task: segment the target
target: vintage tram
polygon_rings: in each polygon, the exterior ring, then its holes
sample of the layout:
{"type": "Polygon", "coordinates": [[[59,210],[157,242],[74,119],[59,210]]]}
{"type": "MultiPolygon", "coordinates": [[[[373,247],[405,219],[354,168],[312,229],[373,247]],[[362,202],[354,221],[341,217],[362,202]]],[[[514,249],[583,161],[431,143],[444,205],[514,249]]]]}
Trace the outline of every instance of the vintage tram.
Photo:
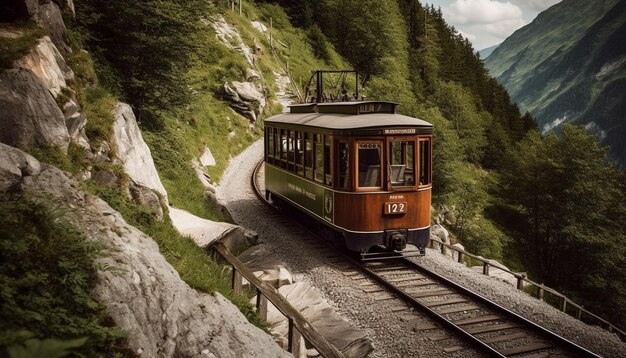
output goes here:
{"type": "Polygon", "coordinates": [[[429,122],[396,113],[397,103],[378,101],[353,101],[349,102],[309,103],[291,106],[289,112],[265,119],[265,186],[268,199],[295,207],[331,230],[348,250],[359,252],[366,258],[374,252],[406,252],[406,244],[413,244],[419,249],[413,251],[422,255],[429,241],[430,231],[432,134],[433,128],[429,122]]]}

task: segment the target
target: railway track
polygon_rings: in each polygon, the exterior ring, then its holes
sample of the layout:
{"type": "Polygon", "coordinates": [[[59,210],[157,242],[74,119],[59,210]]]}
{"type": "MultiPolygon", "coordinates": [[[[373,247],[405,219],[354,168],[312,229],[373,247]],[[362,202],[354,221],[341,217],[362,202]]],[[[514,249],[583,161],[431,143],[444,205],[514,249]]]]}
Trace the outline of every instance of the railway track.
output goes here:
{"type": "MultiPolygon", "coordinates": [[[[328,260],[346,276],[358,281],[364,293],[374,295],[376,300],[389,302],[390,308],[398,316],[410,321],[412,317],[411,311],[421,312],[432,319],[428,321],[414,317],[413,330],[425,335],[431,340],[436,342],[447,353],[461,352],[467,349],[475,349],[488,356],[499,357],[600,357],[592,352],[560,336],[428,269],[409,259],[402,258],[380,261],[359,262],[351,255],[328,247],[328,260]]],[[[262,179],[258,173],[264,162],[260,162],[254,170],[252,182],[256,195],[268,205],[272,205],[265,197],[262,179]]]]}

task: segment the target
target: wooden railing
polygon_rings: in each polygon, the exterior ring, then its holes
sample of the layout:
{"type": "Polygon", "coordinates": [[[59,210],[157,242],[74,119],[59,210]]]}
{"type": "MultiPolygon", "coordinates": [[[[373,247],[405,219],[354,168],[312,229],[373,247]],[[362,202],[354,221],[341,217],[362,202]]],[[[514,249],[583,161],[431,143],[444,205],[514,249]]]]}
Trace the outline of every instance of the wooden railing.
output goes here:
{"type": "Polygon", "coordinates": [[[490,267],[492,266],[510,274],[516,278],[517,282],[517,289],[527,292],[525,289],[525,282],[533,286],[535,293],[534,297],[548,303],[562,311],[586,323],[593,324],[597,324],[601,327],[606,329],[610,332],[616,333],[622,340],[626,340],[626,332],[613,325],[612,323],[590,312],[564,295],[549,287],[531,280],[523,273],[513,272],[499,265],[495,265],[485,258],[472,254],[452,245],[447,244],[437,239],[430,238],[430,247],[433,248],[437,243],[443,255],[448,255],[448,249],[457,253],[456,261],[464,264],[467,257],[482,263],[483,267],[483,274],[489,276],[490,267]]]}
{"type": "Polygon", "coordinates": [[[256,304],[256,308],[259,315],[263,320],[267,320],[267,305],[268,299],[288,320],[288,345],[287,350],[295,356],[293,357],[299,357],[301,352],[305,351],[306,347],[301,346],[301,337],[304,337],[305,341],[309,343],[319,352],[322,357],[329,358],[339,358],[344,356],[339,350],[332,345],[278,292],[276,288],[263,281],[258,278],[242,263],[221,243],[217,243],[213,247],[214,252],[218,254],[232,266],[232,287],[234,291],[240,293],[243,291],[242,278],[245,278],[256,290],[257,295],[256,304]]]}

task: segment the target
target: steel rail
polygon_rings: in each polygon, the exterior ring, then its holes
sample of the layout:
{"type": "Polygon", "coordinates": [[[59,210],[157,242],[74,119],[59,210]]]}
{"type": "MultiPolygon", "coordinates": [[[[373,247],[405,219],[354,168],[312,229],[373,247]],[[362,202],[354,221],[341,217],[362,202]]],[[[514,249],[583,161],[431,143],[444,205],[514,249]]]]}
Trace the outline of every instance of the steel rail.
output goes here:
{"type": "MultiPolygon", "coordinates": [[[[537,333],[543,338],[550,340],[562,348],[583,357],[589,357],[600,358],[600,356],[573,342],[531,321],[508,309],[434,272],[415,262],[400,257],[396,260],[425,274],[445,285],[458,291],[462,294],[483,304],[494,311],[522,324],[524,328],[528,329],[537,333]]],[[[420,302],[408,293],[382,277],[372,270],[364,266],[364,262],[357,261],[344,251],[340,251],[346,260],[366,273],[370,277],[389,289],[413,306],[423,311],[430,317],[458,335],[462,339],[470,343],[475,347],[492,357],[507,357],[497,350],[443,316],[433,309],[420,302]]],[[[275,208],[263,195],[257,181],[258,173],[264,161],[260,160],[254,169],[251,181],[255,194],[266,205],[275,208]]],[[[315,236],[319,234],[311,231],[315,236]]],[[[327,243],[326,239],[321,241],[327,243]]]]}
{"type": "Polygon", "coordinates": [[[475,292],[460,285],[453,281],[434,272],[415,262],[408,260],[401,260],[405,263],[421,272],[434,278],[457,290],[494,310],[498,311],[498,313],[504,313],[507,317],[519,322],[538,333],[543,337],[552,340],[565,348],[585,357],[595,357],[600,358],[600,356],[573,342],[545,328],[494,302],[475,292]]]}

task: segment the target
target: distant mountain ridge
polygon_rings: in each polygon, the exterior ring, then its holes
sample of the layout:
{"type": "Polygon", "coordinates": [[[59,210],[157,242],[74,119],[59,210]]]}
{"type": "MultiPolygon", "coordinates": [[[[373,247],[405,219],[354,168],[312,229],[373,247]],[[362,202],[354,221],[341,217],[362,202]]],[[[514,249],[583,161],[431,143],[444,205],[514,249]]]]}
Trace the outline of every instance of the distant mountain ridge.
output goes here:
{"type": "Polygon", "coordinates": [[[478,53],[481,59],[485,59],[501,44],[497,44],[492,46],[491,46],[478,51],[478,53]]]}
{"type": "Polygon", "coordinates": [[[529,111],[538,122],[539,128],[544,132],[555,130],[563,123],[580,124],[598,135],[601,144],[610,146],[609,158],[622,168],[626,168],[626,48],[626,0],[601,0],[597,1],[565,0],[541,13],[532,23],[520,29],[508,38],[484,60],[489,71],[506,89],[522,111],[529,111]]]}

